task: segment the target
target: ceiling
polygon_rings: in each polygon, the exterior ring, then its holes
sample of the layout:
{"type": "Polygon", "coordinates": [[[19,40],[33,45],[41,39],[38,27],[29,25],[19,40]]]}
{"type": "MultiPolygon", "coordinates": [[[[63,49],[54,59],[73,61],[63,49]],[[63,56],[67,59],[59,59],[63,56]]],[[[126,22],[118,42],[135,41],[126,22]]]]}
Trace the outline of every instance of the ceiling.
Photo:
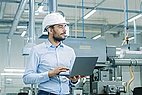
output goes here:
{"type": "MultiPolygon", "coordinates": [[[[128,19],[132,18],[132,17],[141,13],[140,9],[141,7],[141,0],[57,0],[57,10],[63,12],[68,22],[70,22],[70,35],[73,36],[75,35],[80,36],[84,36],[88,38],[92,38],[94,36],[101,34],[107,33],[111,33],[118,34],[118,32],[124,33],[124,26],[128,26],[129,30],[130,33],[133,34],[133,22],[129,23],[124,19],[128,17],[128,19]],[[91,16],[87,19],[82,19],[82,16],[87,14],[87,13],[93,9],[94,7],[97,11],[91,16]],[[128,12],[124,12],[126,8],[126,1],[128,1],[128,12]]],[[[19,35],[27,28],[29,21],[29,2],[26,3],[25,6],[22,6],[26,0],[1,0],[0,3],[0,35],[6,35],[11,38],[14,35],[19,35]],[[21,12],[21,16],[19,13],[19,19],[15,19],[18,11],[21,12]],[[21,7],[21,9],[18,8],[21,7]],[[19,5],[22,4],[21,6],[19,5]]],[[[35,15],[35,32],[37,36],[41,30],[41,25],[42,21],[48,10],[48,0],[35,0],[35,4],[34,2],[35,8],[35,12],[38,8],[38,5],[42,3],[44,6],[44,14],[43,12],[38,14],[39,15],[35,15]]],[[[137,30],[139,32],[141,32],[142,28],[142,19],[140,18],[136,20],[137,30]]]]}

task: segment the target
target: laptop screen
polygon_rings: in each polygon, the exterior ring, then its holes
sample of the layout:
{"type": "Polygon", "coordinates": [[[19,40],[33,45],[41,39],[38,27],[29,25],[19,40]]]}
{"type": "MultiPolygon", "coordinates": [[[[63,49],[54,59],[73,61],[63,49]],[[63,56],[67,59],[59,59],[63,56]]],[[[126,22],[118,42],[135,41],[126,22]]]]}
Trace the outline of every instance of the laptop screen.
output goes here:
{"type": "Polygon", "coordinates": [[[97,62],[98,57],[76,57],[74,64],[70,73],[70,76],[75,76],[79,75],[84,76],[88,76],[92,74],[94,69],[97,62]]]}

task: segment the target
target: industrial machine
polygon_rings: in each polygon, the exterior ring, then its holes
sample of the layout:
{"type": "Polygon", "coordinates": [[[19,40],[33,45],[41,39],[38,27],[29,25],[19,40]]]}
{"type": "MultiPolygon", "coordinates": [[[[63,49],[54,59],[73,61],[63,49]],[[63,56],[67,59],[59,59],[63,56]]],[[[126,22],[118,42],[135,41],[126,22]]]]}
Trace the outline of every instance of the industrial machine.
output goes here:
{"type": "MultiPolygon", "coordinates": [[[[84,79],[82,79],[78,85],[74,90],[82,90],[82,95],[127,95],[128,92],[131,95],[133,93],[131,88],[130,87],[131,84],[134,79],[134,73],[132,67],[133,66],[141,66],[142,64],[142,59],[141,61],[142,55],[142,51],[140,51],[140,45],[136,44],[131,44],[123,45],[119,50],[119,54],[115,53],[117,52],[117,50],[115,46],[107,46],[106,43],[105,39],[101,38],[96,40],[91,39],[77,38],[68,38],[64,43],[74,48],[77,56],[81,56],[86,57],[94,56],[98,57],[98,60],[97,65],[94,69],[93,75],[89,76],[84,79]],[[124,80],[122,74],[122,67],[129,67],[130,77],[127,78],[131,80],[124,80]]],[[[75,94],[73,95],[77,95],[79,94],[75,94]]]]}

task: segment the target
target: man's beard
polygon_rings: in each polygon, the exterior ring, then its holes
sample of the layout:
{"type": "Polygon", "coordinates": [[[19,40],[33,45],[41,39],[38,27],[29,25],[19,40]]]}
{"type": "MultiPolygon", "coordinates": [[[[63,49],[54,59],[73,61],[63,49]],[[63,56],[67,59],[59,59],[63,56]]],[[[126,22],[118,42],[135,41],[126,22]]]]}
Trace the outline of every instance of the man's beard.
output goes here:
{"type": "Polygon", "coordinates": [[[55,41],[60,41],[58,42],[65,40],[65,36],[64,38],[53,36],[53,37],[55,41]]]}

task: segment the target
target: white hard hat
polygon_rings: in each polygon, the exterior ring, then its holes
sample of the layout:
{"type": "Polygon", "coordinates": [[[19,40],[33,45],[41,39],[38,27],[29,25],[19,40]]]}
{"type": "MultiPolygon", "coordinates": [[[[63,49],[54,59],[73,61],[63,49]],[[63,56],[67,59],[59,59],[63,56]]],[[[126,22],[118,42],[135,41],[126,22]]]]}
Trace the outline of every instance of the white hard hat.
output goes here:
{"type": "Polygon", "coordinates": [[[42,32],[48,32],[44,30],[46,29],[45,28],[49,26],[56,25],[54,24],[59,24],[63,23],[68,24],[68,22],[66,22],[65,18],[59,13],[51,13],[47,15],[46,15],[44,19],[43,18],[42,27],[42,32]]]}

